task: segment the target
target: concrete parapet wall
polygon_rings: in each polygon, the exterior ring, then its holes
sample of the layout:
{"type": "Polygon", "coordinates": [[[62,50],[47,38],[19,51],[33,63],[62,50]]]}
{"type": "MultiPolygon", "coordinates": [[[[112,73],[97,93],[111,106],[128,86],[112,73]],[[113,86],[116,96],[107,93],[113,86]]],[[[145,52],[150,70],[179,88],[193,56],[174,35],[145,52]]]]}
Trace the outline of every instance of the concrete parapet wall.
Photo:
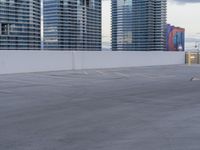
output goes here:
{"type": "Polygon", "coordinates": [[[184,64],[185,62],[185,52],[172,52],[154,51],[148,52],[142,51],[138,52],[132,51],[113,51],[115,52],[109,51],[0,51],[0,74],[15,73],[33,72],[50,71],[66,70],[79,69],[87,69],[110,68],[127,67],[146,66],[163,65],[184,64]]]}

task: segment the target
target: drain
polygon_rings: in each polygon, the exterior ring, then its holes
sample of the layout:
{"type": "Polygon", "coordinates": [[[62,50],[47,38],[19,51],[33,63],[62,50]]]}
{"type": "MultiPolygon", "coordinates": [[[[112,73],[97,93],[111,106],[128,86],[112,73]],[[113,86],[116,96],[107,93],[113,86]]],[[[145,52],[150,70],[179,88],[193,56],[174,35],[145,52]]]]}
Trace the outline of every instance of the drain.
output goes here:
{"type": "Polygon", "coordinates": [[[189,80],[192,81],[200,81],[200,78],[198,77],[193,77],[189,80]]]}

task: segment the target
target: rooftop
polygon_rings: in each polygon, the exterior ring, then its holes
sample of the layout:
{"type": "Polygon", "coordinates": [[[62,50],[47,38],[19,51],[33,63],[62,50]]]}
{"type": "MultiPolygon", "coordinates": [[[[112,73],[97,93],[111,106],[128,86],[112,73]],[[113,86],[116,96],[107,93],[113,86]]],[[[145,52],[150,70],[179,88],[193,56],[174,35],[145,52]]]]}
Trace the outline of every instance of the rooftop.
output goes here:
{"type": "Polygon", "coordinates": [[[200,136],[200,79],[200,66],[195,66],[177,65],[178,66],[143,67],[112,69],[68,71],[20,74],[0,75],[0,149],[3,150],[134,150],[167,150],[171,149],[176,150],[199,150],[200,146],[199,142],[200,136]]]}

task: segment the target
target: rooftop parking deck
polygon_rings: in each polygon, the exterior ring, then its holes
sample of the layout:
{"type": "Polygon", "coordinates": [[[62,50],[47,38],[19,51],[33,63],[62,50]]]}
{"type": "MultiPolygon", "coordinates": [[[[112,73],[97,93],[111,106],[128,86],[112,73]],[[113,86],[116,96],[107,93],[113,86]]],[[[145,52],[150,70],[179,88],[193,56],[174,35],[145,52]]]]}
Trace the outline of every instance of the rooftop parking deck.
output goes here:
{"type": "Polygon", "coordinates": [[[0,75],[0,150],[200,150],[200,66],[175,65],[175,66],[140,67],[113,69],[85,70],[19,74],[0,75]]]}

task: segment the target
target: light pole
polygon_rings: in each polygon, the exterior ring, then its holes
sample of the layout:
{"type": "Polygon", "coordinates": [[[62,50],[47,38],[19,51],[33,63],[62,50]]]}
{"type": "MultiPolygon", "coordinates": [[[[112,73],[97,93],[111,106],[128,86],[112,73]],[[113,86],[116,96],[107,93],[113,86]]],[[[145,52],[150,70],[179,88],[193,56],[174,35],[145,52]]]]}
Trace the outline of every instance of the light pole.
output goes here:
{"type": "Polygon", "coordinates": [[[200,50],[200,42],[198,41],[196,41],[195,44],[195,49],[196,47],[199,53],[200,50]]]}

